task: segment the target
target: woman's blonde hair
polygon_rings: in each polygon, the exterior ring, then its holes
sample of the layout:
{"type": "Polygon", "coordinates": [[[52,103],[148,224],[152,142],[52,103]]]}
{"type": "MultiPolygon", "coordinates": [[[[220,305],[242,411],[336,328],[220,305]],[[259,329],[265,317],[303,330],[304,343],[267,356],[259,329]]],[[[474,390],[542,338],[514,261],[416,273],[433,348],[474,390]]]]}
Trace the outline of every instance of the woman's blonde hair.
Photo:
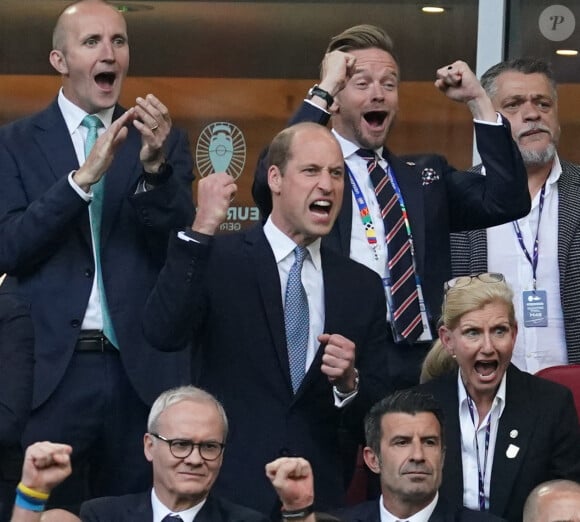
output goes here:
{"type": "MultiPolygon", "coordinates": [[[[516,326],[515,312],[513,301],[513,292],[501,274],[489,274],[485,273],[471,276],[464,276],[453,279],[447,283],[439,326],[444,326],[450,330],[456,328],[462,316],[472,311],[481,309],[491,303],[501,303],[506,305],[508,313],[508,319],[511,326],[516,326]]],[[[449,372],[458,367],[452,356],[448,353],[440,339],[437,339],[425,358],[422,367],[420,381],[424,382],[449,372]]]]}

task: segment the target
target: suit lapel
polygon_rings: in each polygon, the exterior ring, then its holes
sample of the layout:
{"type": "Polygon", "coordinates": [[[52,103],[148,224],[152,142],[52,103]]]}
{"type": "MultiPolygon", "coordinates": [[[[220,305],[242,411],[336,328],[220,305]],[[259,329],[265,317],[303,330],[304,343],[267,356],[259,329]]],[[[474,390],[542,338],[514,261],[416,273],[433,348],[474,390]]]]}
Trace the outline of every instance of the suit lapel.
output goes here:
{"type": "Polygon", "coordinates": [[[534,430],[534,426],[537,421],[533,409],[526,406],[528,392],[525,380],[521,379],[521,373],[515,366],[511,365],[507,369],[506,392],[506,405],[500,418],[492,468],[492,476],[499,477],[499,480],[491,482],[490,505],[494,513],[503,513],[508,505],[512,489],[516,482],[518,473],[524,459],[528,456],[528,446],[534,430]],[[517,449],[517,455],[512,455],[517,449]]]}
{"type": "Polygon", "coordinates": [[[222,522],[223,518],[224,518],[219,510],[216,502],[212,496],[208,496],[205,503],[195,518],[195,522],[222,522]]]}
{"type": "Polygon", "coordinates": [[[442,495],[448,499],[453,503],[452,507],[463,504],[463,475],[461,445],[461,432],[459,418],[459,405],[457,387],[457,370],[437,383],[438,390],[436,396],[444,409],[446,432],[446,451],[443,470],[444,476],[444,481],[441,490],[442,495]]]}
{"type": "Polygon", "coordinates": [[[580,169],[576,166],[562,160],[562,173],[558,181],[559,198],[558,205],[558,260],[560,281],[560,285],[562,289],[566,287],[566,279],[567,261],[569,258],[569,249],[575,233],[580,225],[580,214],[577,209],[578,201],[580,201],[580,169]]]}
{"type": "Polygon", "coordinates": [[[153,521],[153,511],[151,501],[151,490],[138,495],[134,504],[132,503],[127,505],[126,514],[126,522],[136,522],[153,521]]]}
{"type": "MultiPolygon", "coordinates": [[[[56,99],[48,108],[37,115],[34,122],[34,138],[48,168],[55,181],[67,175],[80,167],[69,132],[56,99]]],[[[92,245],[88,212],[84,212],[81,216],[78,225],[83,239],[88,247],[92,245]]]]}
{"type": "MultiPolygon", "coordinates": [[[[322,238],[322,244],[340,253],[345,256],[350,256],[350,246],[352,227],[352,188],[349,175],[345,174],[345,178],[343,194],[343,200],[341,208],[334,226],[329,234],[322,238]]],[[[345,169],[347,168],[345,163],[345,169]]]]}
{"type": "Polygon", "coordinates": [[[246,233],[246,255],[253,270],[260,294],[270,334],[282,373],[287,382],[288,390],[292,390],[290,376],[283,309],[281,298],[281,285],[277,265],[271,248],[263,232],[262,225],[257,225],[246,233]]]}

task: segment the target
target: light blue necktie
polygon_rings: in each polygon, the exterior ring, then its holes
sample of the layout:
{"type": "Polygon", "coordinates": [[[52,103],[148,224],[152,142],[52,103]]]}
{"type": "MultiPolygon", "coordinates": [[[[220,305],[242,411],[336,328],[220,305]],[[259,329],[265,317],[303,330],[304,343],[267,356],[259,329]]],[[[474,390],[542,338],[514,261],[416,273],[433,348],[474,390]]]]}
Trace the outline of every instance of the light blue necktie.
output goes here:
{"type": "MultiPolygon", "coordinates": [[[[111,320],[102,278],[101,263],[100,241],[101,237],[101,226],[103,202],[105,175],[99,181],[91,187],[93,195],[92,201],[89,206],[91,229],[94,243],[97,281],[101,304],[101,310],[103,325],[103,333],[114,346],[118,348],[118,344],[113,326],[111,320]]],[[[102,122],[96,115],[86,115],[81,124],[88,129],[87,137],[85,141],[85,162],[98,138],[98,129],[104,126],[102,122]]]]}
{"type": "Polygon", "coordinates": [[[298,389],[304,377],[309,334],[309,312],[307,296],[301,278],[302,266],[307,253],[306,247],[298,246],[294,249],[295,261],[289,272],[285,295],[285,322],[286,336],[291,380],[294,393],[298,389]]]}

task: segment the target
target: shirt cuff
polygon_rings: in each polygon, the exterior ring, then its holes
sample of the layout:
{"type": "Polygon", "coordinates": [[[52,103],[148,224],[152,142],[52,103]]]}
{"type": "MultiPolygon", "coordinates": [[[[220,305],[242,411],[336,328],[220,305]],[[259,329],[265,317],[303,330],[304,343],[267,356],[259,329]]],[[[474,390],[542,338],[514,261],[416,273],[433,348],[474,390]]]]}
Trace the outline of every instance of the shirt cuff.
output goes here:
{"type": "Polygon", "coordinates": [[[213,236],[208,235],[189,229],[181,231],[180,230],[177,234],[178,239],[188,242],[194,242],[199,244],[208,245],[213,237],[213,236]]]}
{"type": "Polygon", "coordinates": [[[321,111],[325,113],[330,115],[330,112],[327,110],[321,107],[310,100],[308,99],[304,99],[304,103],[305,102],[315,107],[321,111]]]}
{"type": "Polygon", "coordinates": [[[496,126],[503,125],[503,121],[501,116],[499,112],[496,112],[497,119],[496,122],[482,121],[484,120],[474,119],[473,121],[480,124],[496,126]]]}
{"type": "Polygon", "coordinates": [[[335,386],[333,386],[334,406],[338,408],[343,408],[352,402],[358,393],[358,388],[348,393],[343,393],[339,391],[335,386]]]}
{"type": "Polygon", "coordinates": [[[73,175],[77,172],[74,170],[69,173],[68,177],[68,181],[70,185],[75,191],[84,201],[88,202],[92,201],[92,189],[89,189],[89,192],[87,193],[78,186],[73,179],[73,175]]]}

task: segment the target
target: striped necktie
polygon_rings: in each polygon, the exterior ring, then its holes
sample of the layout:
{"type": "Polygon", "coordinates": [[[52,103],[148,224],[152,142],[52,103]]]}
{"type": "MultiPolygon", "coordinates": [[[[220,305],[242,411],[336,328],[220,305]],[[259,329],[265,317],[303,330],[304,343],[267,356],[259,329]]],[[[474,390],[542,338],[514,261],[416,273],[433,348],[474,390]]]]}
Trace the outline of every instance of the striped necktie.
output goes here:
{"type": "MultiPolygon", "coordinates": [[[[102,277],[101,262],[101,250],[100,246],[101,238],[101,227],[103,204],[105,175],[99,181],[91,187],[93,197],[89,207],[91,230],[95,252],[95,258],[97,281],[101,305],[101,310],[103,325],[103,333],[115,347],[119,346],[112,323],[110,315],[102,277]]],[[[104,126],[102,122],[96,115],[86,115],[80,124],[88,129],[87,137],[85,141],[85,162],[98,138],[98,129],[104,126]]]]}
{"type": "Polygon", "coordinates": [[[287,345],[292,386],[294,393],[298,389],[305,375],[305,371],[309,332],[309,310],[307,296],[301,278],[302,266],[308,250],[302,246],[297,246],[294,250],[295,260],[289,272],[285,295],[285,324],[287,345]]]}
{"type": "Polygon", "coordinates": [[[396,332],[410,344],[417,340],[423,331],[415,271],[413,262],[412,247],[405,217],[399,199],[388,174],[383,170],[374,151],[365,149],[358,149],[357,154],[367,161],[367,168],[374,187],[378,203],[380,207],[385,229],[388,259],[387,263],[390,275],[393,310],[391,315],[393,319],[396,332]]]}
{"type": "Polygon", "coordinates": [[[178,515],[174,515],[170,514],[163,518],[161,522],[182,522],[182,518],[178,515]]]}

